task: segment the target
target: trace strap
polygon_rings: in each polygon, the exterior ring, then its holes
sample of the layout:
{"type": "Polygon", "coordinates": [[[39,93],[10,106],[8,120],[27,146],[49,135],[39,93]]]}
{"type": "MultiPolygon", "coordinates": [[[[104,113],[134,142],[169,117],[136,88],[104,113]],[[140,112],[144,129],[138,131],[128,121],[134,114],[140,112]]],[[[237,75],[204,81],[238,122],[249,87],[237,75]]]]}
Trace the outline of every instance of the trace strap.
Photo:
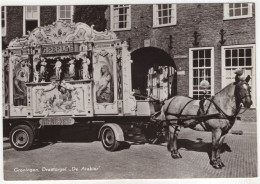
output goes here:
{"type": "MultiPolygon", "coordinates": [[[[241,109],[242,106],[240,102],[240,104],[236,111],[233,115],[227,115],[214,101],[214,96],[210,99],[204,99],[210,101],[210,103],[205,113],[205,115],[196,116],[194,115],[182,115],[182,114],[184,110],[190,102],[194,101],[194,99],[192,99],[185,104],[185,105],[178,114],[170,113],[168,111],[171,104],[174,98],[172,99],[166,109],[165,114],[166,115],[172,115],[177,117],[177,119],[169,119],[166,121],[177,120],[178,120],[178,124],[182,123],[182,121],[194,119],[200,119],[205,121],[209,119],[226,119],[230,121],[233,121],[239,113],[241,109]],[[211,105],[212,104],[214,105],[216,109],[219,113],[213,114],[208,114],[209,109],[211,105]],[[186,117],[181,117],[184,116],[186,117]]],[[[245,98],[244,96],[242,99],[245,98]]]]}

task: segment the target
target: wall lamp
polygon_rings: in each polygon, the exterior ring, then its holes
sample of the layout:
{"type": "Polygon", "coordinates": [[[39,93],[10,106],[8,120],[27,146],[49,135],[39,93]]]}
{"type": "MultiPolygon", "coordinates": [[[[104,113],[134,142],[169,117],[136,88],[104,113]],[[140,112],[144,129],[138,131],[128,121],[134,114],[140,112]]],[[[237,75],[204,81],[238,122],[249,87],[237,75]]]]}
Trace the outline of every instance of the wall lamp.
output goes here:
{"type": "Polygon", "coordinates": [[[193,44],[192,42],[193,46],[198,46],[199,44],[198,40],[200,36],[200,34],[196,31],[195,30],[193,34],[194,40],[193,44]]]}
{"type": "Polygon", "coordinates": [[[226,31],[223,30],[225,29],[221,29],[219,33],[220,35],[220,41],[219,42],[222,46],[226,41],[224,38],[225,33],[226,35],[226,31]]]}

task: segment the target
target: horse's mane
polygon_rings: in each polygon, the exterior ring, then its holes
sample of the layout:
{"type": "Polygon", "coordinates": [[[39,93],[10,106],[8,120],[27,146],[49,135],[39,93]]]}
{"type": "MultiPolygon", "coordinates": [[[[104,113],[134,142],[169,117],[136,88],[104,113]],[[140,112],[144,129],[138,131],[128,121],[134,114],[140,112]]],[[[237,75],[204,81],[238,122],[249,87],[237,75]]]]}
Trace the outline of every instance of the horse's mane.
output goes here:
{"type": "Polygon", "coordinates": [[[222,110],[225,114],[229,116],[233,115],[236,111],[237,108],[235,96],[235,90],[236,84],[234,83],[230,83],[214,95],[212,98],[217,107],[222,110]]]}
{"type": "Polygon", "coordinates": [[[219,95],[217,94],[222,94],[224,92],[228,90],[231,90],[229,89],[235,87],[235,83],[233,82],[227,85],[222,89],[218,92],[217,93],[216,92],[214,96],[219,95]]]}

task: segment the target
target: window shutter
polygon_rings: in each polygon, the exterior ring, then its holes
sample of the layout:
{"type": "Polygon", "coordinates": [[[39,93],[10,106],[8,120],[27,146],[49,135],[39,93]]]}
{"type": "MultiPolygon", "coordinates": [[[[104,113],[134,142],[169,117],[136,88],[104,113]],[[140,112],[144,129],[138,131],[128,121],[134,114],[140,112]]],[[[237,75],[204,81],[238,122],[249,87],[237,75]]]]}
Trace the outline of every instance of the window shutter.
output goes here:
{"type": "Polygon", "coordinates": [[[158,19],[157,21],[158,16],[157,11],[158,5],[153,5],[153,26],[154,26],[158,25],[158,19]]]}
{"type": "Polygon", "coordinates": [[[56,21],[60,19],[60,6],[57,6],[57,10],[56,15],[57,15],[56,19],[58,19],[56,21]]]}
{"type": "Polygon", "coordinates": [[[71,22],[74,22],[74,6],[71,6],[71,22]]]}
{"type": "Polygon", "coordinates": [[[226,19],[229,18],[229,3],[225,3],[224,6],[223,10],[224,14],[224,17],[222,18],[226,19]]]}
{"type": "Polygon", "coordinates": [[[113,19],[114,19],[113,14],[113,5],[110,5],[110,29],[113,30],[114,29],[113,22],[114,22],[113,19]]]}
{"type": "Polygon", "coordinates": [[[131,5],[129,5],[129,8],[127,10],[127,17],[126,24],[126,28],[130,28],[131,26],[131,5]]]}
{"type": "Polygon", "coordinates": [[[177,24],[177,6],[176,8],[177,5],[176,4],[172,4],[172,13],[171,20],[172,18],[171,22],[175,25],[177,24]]]}
{"type": "Polygon", "coordinates": [[[252,5],[253,7],[252,3],[248,3],[248,13],[249,17],[252,17],[252,5]]]}

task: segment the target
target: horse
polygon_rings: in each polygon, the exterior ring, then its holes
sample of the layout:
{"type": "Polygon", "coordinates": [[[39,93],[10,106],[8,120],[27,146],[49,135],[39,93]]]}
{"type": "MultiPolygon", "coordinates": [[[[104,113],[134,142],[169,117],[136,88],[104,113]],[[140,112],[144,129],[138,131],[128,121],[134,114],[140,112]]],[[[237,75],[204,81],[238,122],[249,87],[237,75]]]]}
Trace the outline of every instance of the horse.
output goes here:
{"type": "Polygon", "coordinates": [[[234,125],[236,117],[239,113],[243,104],[244,108],[249,108],[252,104],[250,87],[248,83],[250,79],[250,75],[244,79],[240,78],[238,74],[237,74],[234,82],[228,85],[220,91],[210,98],[206,98],[202,101],[183,96],[175,96],[165,101],[156,117],[158,119],[162,122],[166,122],[168,141],[167,147],[170,152],[173,159],[182,158],[177,148],[177,140],[181,127],[194,129],[200,131],[212,131],[212,145],[210,163],[215,169],[220,169],[225,166],[220,157],[220,149],[224,141],[226,135],[232,127],[234,125]]]}

